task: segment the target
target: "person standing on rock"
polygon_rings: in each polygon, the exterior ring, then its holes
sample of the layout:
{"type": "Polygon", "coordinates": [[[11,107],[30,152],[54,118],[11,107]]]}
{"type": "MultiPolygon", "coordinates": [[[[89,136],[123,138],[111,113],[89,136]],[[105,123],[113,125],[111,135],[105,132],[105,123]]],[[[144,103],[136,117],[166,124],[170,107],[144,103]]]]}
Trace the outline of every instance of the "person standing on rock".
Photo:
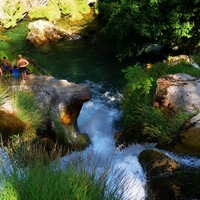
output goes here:
{"type": "Polygon", "coordinates": [[[4,56],[2,60],[5,72],[5,76],[10,76],[10,69],[11,65],[10,67],[10,62],[7,60],[5,56],[4,56]]]}
{"type": "Polygon", "coordinates": [[[26,66],[30,63],[25,59],[23,58],[21,54],[19,54],[18,57],[17,67],[18,67],[21,74],[23,80],[26,80],[27,79],[26,68],[26,66]]]}

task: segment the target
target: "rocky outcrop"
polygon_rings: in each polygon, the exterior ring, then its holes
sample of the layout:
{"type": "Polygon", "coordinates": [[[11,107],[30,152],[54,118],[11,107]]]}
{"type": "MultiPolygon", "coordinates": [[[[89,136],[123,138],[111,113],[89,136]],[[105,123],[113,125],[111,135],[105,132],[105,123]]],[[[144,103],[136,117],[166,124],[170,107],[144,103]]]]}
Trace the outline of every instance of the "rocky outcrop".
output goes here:
{"type": "MultiPolygon", "coordinates": [[[[34,92],[36,98],[37,104],[43,111],[45,119],[44,127],[42,127],[38,136],[42,139],[45,145],[49,149],[55,145],[58,141],[58,144],[63,146],[63,152],[69,152],[72,150],[76,149],[76,150],[85,148],[89,143],[89,137],[85,134],[79,134],[79,131],[76,125],[79,114],[82,107],[83,103],[89,100],[92,96],[91,92],[88,86],[80,84],[71,83],[66,80],[59,80],[53,77],[49,76],[37,76],[30,73],[27,80],[23,80],[12,77],[7,78],[7,82],[6,82],[10,89],[15,90],[29,90],[34,92]],[[65,140],[55,129],[54,120],[52,122],[52,118],[58,121],[62,124],[62,129],[66,134],[65,140]],[[43,132],[41,135],[41,131],[43,132]]],[[[25,126],[27,125],[20,120],[15,117],[14,119],[16,110],[13,106],[8,97],[5,102],[0,106],[0,114],[1,122],[0,133],[2,130],[6,139],[13,134],[22,133],[25,126]],[[12,116],[13,123],[9,122],[9,120],[12,116]],[[14,127],[13,122],[15,125],[14,127]]],[[[35,136],[29,140],[32,140],[36,138],[35,136]]]]}
{"type": "Polygon", "coordinates": [[[28,27],[29,31],[28,35],[26,39],[30,41],[32,43],[36,45],[41,45],[47,42],[53,41],[57,41],[61,39],[70,35],[71,33],[61,29],[57,27],[53,24],[49,22],[41,20],[37,20],[39,21],[31,22],[28,27]]]}
{"type": "Polygon", "coordinates": [[[200,79],[195,77],[190,76],[189,74],[170,74],[165,77],[159,78],[157,81],[157,86],[156,93],[154,99],[154,106],[158,108],[162,109],[166,112],[171,112],[172,110],[180,108],[182,111],[189,112],[194,115],[190,120],[186,122],[181,131],[179,135],[179,141],[174,144],[170,149],[171,151],[190,154],[191,155],[200,156],[200,124],[199,126],[200,116],[199,112],[200,104],[200,79]]]}
{"type": "Polygon", "coordinates": [[[79,20],[83,18],[82,14],[84,13],[85,14],[90,13],[90,6],[92,3],[93,7],[96,0],[87,2],[87,0],[76,1],[70,0],[69,1],[63,0],[59,0],[60,3],[55,3],[55,1],[49,0],[35,0],[27,1],[11,0],[13,1],[7,0],[3,0],[5,1],[1,1],[0,12],[0,16],[1,26],[8,28],[16,26],[18,22],[25,18],[26,20],[29,19],[45,19],[52,22],[61,19],[62,16],[70,16],[70,20],[73,19],[79,20]]]}
{"type": "Polygon", "coordinates": [[[192,111],[190,112],[197,111],[200,107],[200,79],[195,77],[193,77],[187,74],[180,73],[178,74],[170,74],[157,80],[157,87],[154,100],[154,106],[157,107],[167,110],[167,109],[180,108],[185,111],[192,111]]]}
{"type": "Polygon", "coordinates": [[[37,76],[32,74],[28,76],[28,80],[23,80],[12,78],[12,77],[8,79],[8,83],[12,89],[27,90],[32,90],[35,94],[38,101],[38,105],[41,109],[45,109],[47,113],[51,113],[55,116],[62,121],[62,122],[66,127],[70,127],[72,125],[76,125],[76,121],[82,107],[83,103],[89,100],[92,96],[91,92],[88,86],[80,84],[71,83],[66,80],[59,80],[53,77],[49,76],[37,76]]]}
{"type": "Polygon", "coordinates": [[[178,153],[183,153],[195,156],[200,156],[200,113],[198,113],[198,114],[189,119],[184,125],[179,135],[179,141],[174,144],[173,145],[170,149],[172,151],[178,153]]]}
{"type": "Polygon", "coordinates": [[[190,64],[192,61],[191,57],[190,59],[189,56],[183,54],[183,55],[174,56],[170,56],[166,59],[168,60],[163,61],[166,63],[170,66],[172,66],[183,62],[186,63],[190,64]]]}
{"type": "Polygon", "coordinates": [[[139,161],[141,164],[146,174],[147,178],[147,186],[146,188],[148,196],[147,195],[146,199],[151,200],[156,200],[160,199],[165,200],[174,200],[181,199],[179,200],[192,199],[200,199],[199,183],[200,185],[199,174],[199,169],[190,167],[184,166],[164,154],[154,150],[145,150],[140,153],[139,157],[139,161]]]}

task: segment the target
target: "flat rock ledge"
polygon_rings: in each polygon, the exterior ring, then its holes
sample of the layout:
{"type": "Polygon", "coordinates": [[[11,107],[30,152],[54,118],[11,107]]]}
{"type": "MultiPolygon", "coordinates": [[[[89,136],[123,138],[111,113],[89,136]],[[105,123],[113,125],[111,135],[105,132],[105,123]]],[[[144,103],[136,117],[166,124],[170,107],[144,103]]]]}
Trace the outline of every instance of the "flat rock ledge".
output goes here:
{"type": "MultiPolygon", "coordinates": [[[[10,87],[14,90],[30,90],[34,92],[36,97],[38,106],[46,112],[47,114],[50,113],[61,121],[67,128],[73,125],[77,125],[77,119],[81,110],[83,103],[91,99],[92,95],[90,89],[87,85],[68,82],[67,80],[59,80],[51,76],[39,76],[31,74],[27,76],[27,80],[16,79],[12,77],[8,78],[7,82],[10,87]]],[[[10,105],[8,100],[4,105],[1,105],[1,110],[6,110],[10,113],[14,112],[14,108],[10,105]]]]}

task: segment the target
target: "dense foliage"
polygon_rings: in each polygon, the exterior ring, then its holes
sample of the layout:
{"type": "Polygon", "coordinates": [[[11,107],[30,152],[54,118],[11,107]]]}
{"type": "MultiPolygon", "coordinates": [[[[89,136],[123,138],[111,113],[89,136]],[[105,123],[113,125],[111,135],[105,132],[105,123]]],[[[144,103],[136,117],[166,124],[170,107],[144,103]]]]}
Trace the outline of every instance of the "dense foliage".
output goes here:
{"type": "Polygon", "coordinates": [[[164,0],[130,0],[101,0],[98,5],[100,13],[105,23],[103,30],[106,36],[115,42],[119,52],[121,53],[119,56],[121,59],[127,56],[131,56],[135,53],[139,53],[150,48],[152,44],[158,44],[162,45],[168,43],[170,43],[172,46],[181,45],[186,38],[190,38],[195,35],[194,28],[197,24],[199,15],[199,1],[195,1],[181,0],[183,1],[175,0],[170,1],[164,0]]]}

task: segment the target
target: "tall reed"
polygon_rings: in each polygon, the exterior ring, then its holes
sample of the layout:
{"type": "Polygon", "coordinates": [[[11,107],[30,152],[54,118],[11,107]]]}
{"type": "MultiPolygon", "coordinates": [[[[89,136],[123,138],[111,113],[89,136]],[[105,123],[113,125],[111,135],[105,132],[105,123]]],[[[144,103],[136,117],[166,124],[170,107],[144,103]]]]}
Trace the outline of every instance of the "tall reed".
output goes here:
{"type": "Polygon", "coordinates": [[[13,164],[14,171],[8,176],[0,176],[2,184],[0,187],[0,199],[3,200],[52,200],[124,200],[123,196],[126,191],[125,187],[126,187],[124,179],[126,179],[126,175],[122,170],[113,168],[113,166],[105,158],[96,156],[91,154],[83,157],[77,154],[75,156],[69,157],[65,164],[61,164],[59,159],[50,164],[46,164],[40,160],[27,168],[20,168],[20,163],[16,164],[16,160],[13,164]]]}

